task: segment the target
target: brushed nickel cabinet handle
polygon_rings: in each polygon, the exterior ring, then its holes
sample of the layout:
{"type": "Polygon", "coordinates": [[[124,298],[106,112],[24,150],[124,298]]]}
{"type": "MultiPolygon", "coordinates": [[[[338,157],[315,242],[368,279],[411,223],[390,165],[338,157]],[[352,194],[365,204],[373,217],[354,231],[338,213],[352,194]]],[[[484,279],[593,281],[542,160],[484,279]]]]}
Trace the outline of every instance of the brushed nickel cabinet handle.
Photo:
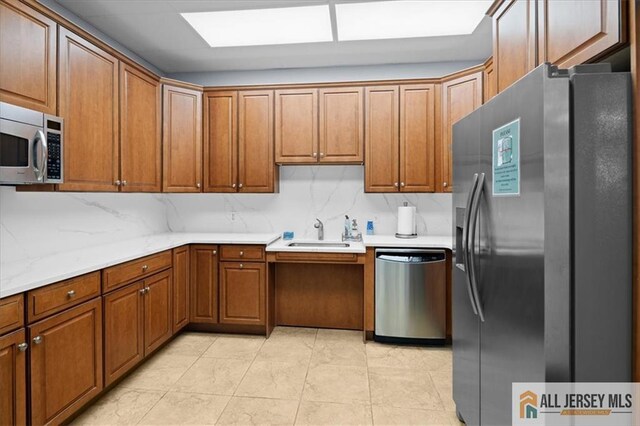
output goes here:
{"type": "Polygon", "coordinates": [[[238,188],[242,188],[243,186],[242,182],[241,184],[240,182],[238,185],[238,188]]]}
{"type": "Polygon", "coordinates": [[[148,286],[147,286],[144,288],[146,293],[148,293],[150,291],[150,287],[148,286]]]}
{"type": "Polygon", "coordinates": [[[400,185],[402,186],[400,187],[405,187],[405,183],[403,182],[402,181],[400,185]]]}
{"type": "Polygon", "coordinates": [[[75,290],[71,290],[67,292],[67,296],[68,298],[72,298],[76,295],[75,290]]]}
{"type": "Polygon", "coordinates": [[[143,265],[142,267],[142,271],[145,272],[148,270],[148,265],[143,265]]]}
{"type": "Polygon", "coordinates": [[[394,182],[394,186],[397,187],[398,187],[398,182],[394,182]]]}
{"type": "Polygon", "coordinates": [[[41,336],[37,336],[32,339],[34,344],[41,344],[43,339],[42,338],[41,336]]]}
{"type": "Polygon", "coordinates": [[[213,255],[217,255],[217,250],[213,250],[212,253],[213,255]]]}
{"type": "Polygon", "coordinates": [[[443,184],[444,187],[447,187],[448,185],[447,181],[446,183],[445,181],[443,184]]]}
{"type": "Polygon", "coordinates": [[[197,182],[199,183],[196,183],[196,188],[201,188],[201,183],[197,182]]]}
{"type": "Polygon", "coordinates": [[[236,184],[234,182],[232,185],[232,188],[236,188],[236,184]]]}
{"type": "Polygon", "coordinates": [[[320,155],[321,159],[322,158],[326,155],[325,154],[321,152],[320,155]]]}
{"type": "Polygon", "coordinates": [[[238,266],[241,268],[243,268],[243,264],[242,263],[238,266]]]}
{"type": "Polygon", "coordinates": [[[317,158],[317,154],[315,151],[313,154],[313,158],[317,158]]]}
{"type": "Polygon", "coordinates": [[[244,251],[240,251],[239,254],[239,256],[242,256],[240,257],[244,256],[244,251]]]}
{"type": "Polygon", "coordinates": [[[121,182],[120,180],[116,180],[114,183],[115,186],[121,186],[121,182]]]}
{"type": "Polygon", "coordinates": [[[122,186],[126,186],[127,185],[127,181],[125,180],[122,181],[122,186]]]}
{"type": "Polygon", "coordinates": [[[139,293],[144,295],[146,293],[146,289],[144,288],[143,288],[139,290],[139,293]]]}
{"type": "Polygon", "coordinates": [[[17,347],[20,352],[25,352],[28,348],[28,344],[24,342],[19,344],[18,343],[17,347]]]}

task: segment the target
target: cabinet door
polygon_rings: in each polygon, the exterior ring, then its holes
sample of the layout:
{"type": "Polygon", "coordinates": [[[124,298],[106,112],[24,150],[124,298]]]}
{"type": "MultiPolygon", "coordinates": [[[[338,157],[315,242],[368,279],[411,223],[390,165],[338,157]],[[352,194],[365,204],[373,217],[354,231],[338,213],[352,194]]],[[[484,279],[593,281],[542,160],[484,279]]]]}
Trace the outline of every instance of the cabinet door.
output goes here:
{"type": "Polygon", "coordinates": [[[191,247],[191,283],[190,296],[191,300],[190,307],[190,321],[196,323],[210,323],[214,324],[218,323],[218,246],[196,245],[191,247]]]}
{"type": "Polygon", "coordinates": [[[538,63],[550,62],[562,68],[566,68],[586,62],[598,57],[625,42],[627,38],[625,22],[627,18],[622,12],[626,12],[620,0],[566,0],[560,1],[538,0],[538,63]]]}
{"type": "Polygon", "coordinates": [[[265,263],[238,263],[222,262],[220,270],[220,323],[229,324],[264,325],[265,321],[265,263]]]}
{"type": "Polygon", "coordinates": [[[0,425],[26,425],[26,382],[27,378],[26,373],[26,352],[27,347],[25,330],[21,329],[10,334],[0,337],[0,425]]]}
{"type": "Polygon", "coordinates": [[[493,60],[491,57],[485,64],[485,68],[483,74],[483,103],[485,103],[491,99],[497,94],[496,79],[496,75],[493,60]]]}
{"type": "Polygon", "coordinates": [[[436,186],[438,192],[452,192],[452,126],[458,121],[481,106],[483,93],[482,86],[482,72],[477,72],[472,74],[447,81],[442,84],[442,102],[441,106],[442,128],[442,137],[436,155],[439,160],[440,165],[439,172],[439,179],[436,186]]]}
{"type": "Polygon", "coordinates": [[[164,85],[163,94],[163,192],[200,192],[202,175],[202,93],[198,91],[174,86],[164,85]]]}
{"type": "Polygon", "coordinates": [[[160,85],[158,80],[129,65],[120,63],[120,120],[121,173],[120,179],[122,183],[121,190],[127,192],[161,192],[162,149],[161,138],[161,92],[160,85]]]}
{"type": "Polygon", "coordinates": [[[399,90],[397,86],[366,87],[365,106],[365,144],[366,148],[365,175],[365,192],[398,192],[399,176],[399,90]]]}
{"type": "Polygon", "coordinates": [[[289,90],[276,90],[275,95],[275,123],[276,163],[316,163],[318,159],[318,89],[291,89],[289,90]]]}
{"type": "Polygon", "coordinates": [[[79,191],[117,191],[119,177],[118,118],[119,113],[118,102],[118,59],[67,30],[60,27],[59,34],[59,72],[60,114],[64,120],[64,184],[59,185],[60,190],[79,191]]]}
{"type": "Polygon", "coordinates": [[[335,163],[362,163],[364,159],[364,123],[363,100],[363,89],[356,87],[352,88],[351,87],[335,88],[321,89],[319,93],[319,120],[320,124],[319,139],[319,154],[320,162],[335,163]]]}
{"type": "Polygon", "coordinates": [[[103,387],[102,328],[102,302],[99,297],[84,304],[29,326],[29,335],[31,339],[30,373],[31,393],[31,420],[33,424],[61,423],[100,392],[103,387]]]}
{"type": "Polygon", "coordinates": [[[151,353],[169,339],[172,335],[172,270],[167,270],[144,280],[145,291],[144,304],[144,321],[145,325],[144,330],[145,356],[151,353]]]}
{"type": "Polygon", "coordinates": [[[229,92],[211,92],[206,94],[205,101],[205,137],[204,154],[205,192],[237,192],[238,168],[237,117],[237,92],[231,91],[229,92]]]}
{"type": "Polygon", "coordinates": [[[18,0],[1,0],[0,5],[0,100],[24,107],[55,115],[57,111],[56,106],[56,48],[57,24],[53,21],[18,0]]]}
{"type": "Polygon", "coordinates": [[[536,66],[536,45],[535,0],[506,0],[498,9],[493,16],[493,60],[496,72],[497,84],[497,91],[501,92],[536,66]]]}
{"type": "Polygon", "coordinates": [[[240,192],[270,193],[275,191],[275,172],[273,126],[273,91],[248,91],[239,93],[239,180],[238,187],[240,192]]]}
{"type": "Polygon", "coordinates": [[[173,313],[172,334],[176,333],[189,323],[189,290],[190,284],[189,280],[190,274],[190,253],[189,246],[184,246],[173,250],[173,313]]]}
{"type": "Polygon", "coordinates": [[[435,186],[435,84],[423,84],[415,85],[400,86],[400,190],[404,192],[434,192],[435,186]]]}
{"type": "Polygon", "coordinates": [[[103,296],[104,316],[104,323],[105,385],[108,385],[127,372],[144,358],[143,303],[143,287],[142,282],[138,282],[103,296]]]}

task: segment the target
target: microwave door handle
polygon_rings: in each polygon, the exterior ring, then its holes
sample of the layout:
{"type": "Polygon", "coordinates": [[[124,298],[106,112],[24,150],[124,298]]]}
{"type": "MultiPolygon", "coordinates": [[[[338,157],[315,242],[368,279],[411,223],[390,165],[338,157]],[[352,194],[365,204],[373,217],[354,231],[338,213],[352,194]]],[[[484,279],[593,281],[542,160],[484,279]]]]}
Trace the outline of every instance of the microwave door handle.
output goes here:
{"type": "Polygon", "coordinates": [[[38,164],[34,164],[33,167],[37,174],[37,181],[44,181],[46,173],[46,169],[48,158],[48,147],[47,143],[46,138],[42,130],[38,130],[34,138],[33,143],[34,151],[39,141],[41,146],[39,156],[41,160],[38,164]]]}
{"type": "Polygon", "coordinates": [[[473,295],[470,274],[469,259],[470,261],[469,242],[469,228],[471,213],[472,202],[478,186],[478,173],[474,174],[474,175],[472,184],[468,194],[463,225],[464,226],[463,233],[462,243],[463,257],[463,261],[467,290],[472,309],[475,315],[478,315],[478,311],[476,307],[476,302],[473,295]]]}
{"type": "Polygon", "coordinates": [[[484,313],[482,303],[481,303],[478,289],[475,264],[474,260],[475,246],[475,240],[476,228],[478,220],[480,199],[483,192],[485,176],[485,174],[481,173],[478,180],[477,189],[475,192],[472,204],[470,219],[470,225],[467,248],[468,252],[469,276],[472,290],[479,316],[481,321],[484,322],[484,313]]]}

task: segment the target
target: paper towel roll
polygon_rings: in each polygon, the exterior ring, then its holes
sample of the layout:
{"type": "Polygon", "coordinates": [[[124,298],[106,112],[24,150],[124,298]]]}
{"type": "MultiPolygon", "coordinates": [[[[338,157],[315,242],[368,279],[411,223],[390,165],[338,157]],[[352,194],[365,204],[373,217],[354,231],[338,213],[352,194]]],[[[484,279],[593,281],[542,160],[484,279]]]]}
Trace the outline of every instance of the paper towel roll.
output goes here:
{"type": "Polygon", "coordinates": [[[416,214],[416,210],[415,206],[399,206],[398,211],[397,234],[405,236],[416,235],[416,222],[415,218],[416,214]]]}

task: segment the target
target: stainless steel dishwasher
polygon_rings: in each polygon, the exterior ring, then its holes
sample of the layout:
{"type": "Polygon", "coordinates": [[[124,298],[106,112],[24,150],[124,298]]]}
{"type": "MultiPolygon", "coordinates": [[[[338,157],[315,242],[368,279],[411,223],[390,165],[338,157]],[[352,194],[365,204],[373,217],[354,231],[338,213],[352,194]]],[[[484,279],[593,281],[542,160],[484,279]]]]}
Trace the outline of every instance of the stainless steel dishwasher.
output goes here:
{"type": "Polygon", "coordinates": [[[437,344],[444,343],[446,336],[446,263],[445,252],[441,250],[417,249],[381,249],[376,249],[375,278],[375,340],[385,342],[402,341],[437,344]]]}

